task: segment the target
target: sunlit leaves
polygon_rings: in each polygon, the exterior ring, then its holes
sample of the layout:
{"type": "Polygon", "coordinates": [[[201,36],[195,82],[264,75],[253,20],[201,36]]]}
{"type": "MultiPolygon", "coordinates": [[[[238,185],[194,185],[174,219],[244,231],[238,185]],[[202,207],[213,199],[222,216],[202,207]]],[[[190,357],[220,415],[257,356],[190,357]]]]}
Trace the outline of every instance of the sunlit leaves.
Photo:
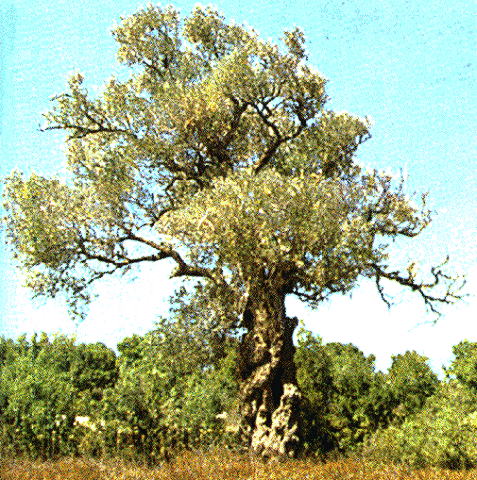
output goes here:
{"type": "Polygon", "coordinates": [[[118,245],[112,239],[118,236],[118,223],[122,221],[123,213],[112,184],[102,183],[103,189],[100,193],[90,186],[86,188],[72,188],[56,179],[49,179],[32,174],[26,181],[21,174],[16,171],[6,180],[6,201],[4,205],[7,213],[5,219],[8,240],[15,249],[15,254],[26,275],[25,282],[35,296],[55,297],[60,291],[66,293],[72,311],[76,311],[76,305],[88,300],[89,296],[85,289],[90,279],[106,269],[97,270],[94,262],[89,269],[85,261],[81,261],[81,253],[87,246],[91,257],[104,255],[112,258],[120,252],[118,245]],[[110,200],[116,195],[115,201],[110,200]]]}
{"type": "Polygon", "coordinates": [[[167,68],[166,63],[172,63],[175,53],[180,45],[178,12],[173,7],[169,6],[162,10],[149,4],[147,8],[139,10],[136,14],[122,19],[122,24],[113,30],[113,35],[120,45],[118,52],[118,60],[130,66],[137,64],[145,65],[156,70],[167,68]]]}
{"type": "Polygon", "coordinates": [[[94,280],[142,261],[175,260],[179,276],[202,276],[223,286],[231,279],[239,291],[258,272],[286,271],[294,290],[310,294],[303,298],[313,303],[326,297],[327,293],[349,291],[360,275],[370,276],[376,273],[369,265],[385,267],[387,237],[415,236],[430,222],[426,209],[414,207],[393,179],[380,171],[366,172],[356,164],[355,151],[370,135],[371,121],[326,110],[325,77],[307,63],[304,33],[297,28],[284,34],[284,47],[262,40],[254,30],[227,21],[215,8],[198,6],[182,22],[175,8],[149,5],[122,20],[112,33],[118,44],[118,60],[131,69],[129,79],[110,78],[94,99],[83,76],[77,72],[69,78],[67,92],[55,97],[51,111],[45,115],[45,130],[64,130],[67,134],[66,162],[74,180],[68,184],[34,175],[26,181],[16,172],[6,181],[7,236],[29,276],[27,282],[38,294],[55,296],[62,289],[78,299],[86,299],[85,289],[94,280]]]}
{"type": "Polygon", "coordinates": [[[477,343],[464,340],[452,348],[454,359],[446,375],[454,377],[461,383],[475,392],[477,389],[477,343]]]}
{"type": "Polygon", "coordinates": [[[240,26],[233,24],[227,24],[224,17],[211,6],[205,7],[197,5],[189,18],[185,19],[183,34],[186,40],[192,43],[199,51],[203,55],[209,59],[213,58],[217,59],[229,53],[237,46],[247,43],[255,34],[251,31],[247,31],[240,26]]]}
{"type": "Polygon", "coordinates": [[[365,448],[364,453],[368,458],[383,462],[403,463],[414,468],[436,467],[448,469],[464,469],[475,468],[477,451],[476,436],[477,431],[476,416],[476,395],[462,385],[455,381],[441,383],[434,395],[428,398],[423,410],[415,415],[407,416],[401,426],[391,426],[384,430],[379,431],[370,439],[365,448]]]}
{"type": "Polygon", "coordinates": [[[182,208],[169,214],[158,227],[160,233],[173,235],[194,250],[208,249],[218,262],[233,270],[239,269],[244,277],[257,274],[261,269],[286,264],[292,264],[302,279],[321,285],[336,278],[336,282],[348,276],[351,283],[365,268],[366,263],[376,253],[371,249],[372,233],[359,214],[364,192],[355,186],[345,186],[339,182],[316,175],[312,177],[299,176],[286,177],[271,169],[256,176],[249,170],[244,170],[232,176],[216,180],[213,189],[199,192],[182,208]]]}
{"type": "Polygon", "coordinates": [[[26,259],[27,265],[34,266],[42,263],[47,265],[56,266],[63,262],[68,254],[67,247],[73,243],[78,234],[74,227],[80,228],[80,224],[75,222],[75,219],[82,216],[79,212],[70,211],[70,207],[82,208],[82,202],[71,190],[57,180],[50,180],[32,174],[28,180],[24,181],[20,173],[14,172],[10,178],[8,189],[9,200],[5,205],[10,214],[8,219],[10,230],[10,238],[14,245],[18,254],[26,259]]]}

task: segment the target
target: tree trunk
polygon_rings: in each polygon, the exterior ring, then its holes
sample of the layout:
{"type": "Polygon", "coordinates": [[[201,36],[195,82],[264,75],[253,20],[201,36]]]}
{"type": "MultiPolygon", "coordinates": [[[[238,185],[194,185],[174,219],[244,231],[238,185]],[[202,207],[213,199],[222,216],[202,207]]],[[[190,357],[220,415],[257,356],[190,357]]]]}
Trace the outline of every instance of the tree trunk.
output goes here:
{"type": "Polygon", "coordinates": [[[301,395],[297,386],[294,358],[295,349],[292,339],[293,333],[298,323],[296,318],[287,318],[285,311],[285,294],[282,289],[273,289],[268,282],[250,290],[243,312],[243,324],[247,330],[241,340],[239,366],[241,376],[240,391],[240,433],[243,441],[251,448],[252,452],[264,458],[275,457],[295,457],[301,445],[299,425],[299,414],[301,395]]]}

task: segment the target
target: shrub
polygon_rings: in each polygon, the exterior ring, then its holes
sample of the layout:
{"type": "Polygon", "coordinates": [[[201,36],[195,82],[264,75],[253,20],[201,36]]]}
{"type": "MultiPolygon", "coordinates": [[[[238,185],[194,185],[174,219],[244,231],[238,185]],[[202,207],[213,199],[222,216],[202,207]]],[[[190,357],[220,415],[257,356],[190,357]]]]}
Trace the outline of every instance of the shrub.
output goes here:
{"type": "Polygon", "coordinates": [[[72,436],[74,417],[72,402],[74,391],[61,375],[40,364],[33,364],[28,358],[20,357],[12,364],[3,368],[0,380],[0,389],[6,396],[5,407],[0,416],[2,427],[0,434],[0,447],[5,452],[28,455],[32,458],[49,458],[53,456],[70,454],[74,452],[75,446],[72,436]]]}
{"type": "Polygon", "coordinates": [[[477,395],[454,380],[440,385],[435,395],[429,398],[423,410],[416,414],[407,418],[400,426],[394,425],[378,431],[372,438],[367,441],[363,452],[365,457],[371,460],[383,462],[403,463],[414,468],[435,467],[451,469],[465,469],[477,466],[477,395]]]}

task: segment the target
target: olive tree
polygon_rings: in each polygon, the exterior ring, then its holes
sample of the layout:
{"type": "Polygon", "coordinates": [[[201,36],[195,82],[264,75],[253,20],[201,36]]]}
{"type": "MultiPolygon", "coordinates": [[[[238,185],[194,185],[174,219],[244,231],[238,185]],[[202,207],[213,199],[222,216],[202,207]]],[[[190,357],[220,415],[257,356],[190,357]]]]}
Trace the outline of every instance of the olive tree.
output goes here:
{"type": "Polygon", "coordinates": [[[292,293],[314,308],[333,294],[348,294],[363,278],[373,278],[384,302],[391,303],[384,290],[387,280],[406,286],[419,295],[430,310],[436,312],[439,302],[452,303],[459,298],[459,282],[441,265],[433,268],[428,276],[419,273],[414,263],[396,270],[389,259],[389,243],[399,237],[416,237],[431,221],[424,201],[417,207],[403,192],[402,183],[377,170],[367,171],[358,165],[355,156],[358,146],[370,137],[370,122],[345,113],[336,113],[326,108],[325,78],[308,64],[303,33],[299,28],[284,33],[282,47],[261,39],[255,31],[230,22],[212,8],[199,6],[183,21],[173,7],[149,6],[126,18],[112,32],[119,45],[118,60],[130,68],[124,79],[111,78],[94,98],[89,94],[82,74],[71,75],[67,92],[57,96],[42,129],[66,131],[67,160],[72,178],[68,181],[32,174],[27,178],[15,171],[6,181],[5,198],[8,239],[35,295],[54,297],[64,293],[74,314],[85,314],[81,307],[88,302],[94,284],[109,274],[126,271],[141,263],[165,261],[176,265],[171,277],[197,278],[225,304],[227,328],[242,328],[240,363],[241,433],[255,452],[265,455],[295,455],[300,445],[300,428],[297,422],[300,398],[296,380],[292,336],[298,321],[286,315],[285,298],[292,293]]]}

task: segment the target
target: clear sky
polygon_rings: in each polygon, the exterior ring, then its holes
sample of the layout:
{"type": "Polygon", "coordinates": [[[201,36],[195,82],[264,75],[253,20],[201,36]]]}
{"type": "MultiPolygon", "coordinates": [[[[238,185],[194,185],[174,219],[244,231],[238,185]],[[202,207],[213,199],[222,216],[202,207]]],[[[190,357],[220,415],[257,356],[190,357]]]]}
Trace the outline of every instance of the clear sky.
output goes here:
{"type": "MultiPolygon", "coordinates": [[[[278,40],[284,30],[298,25],[305,31],[311,64],[329,78],[330,107],[374,119],[373,138],[360,149],[358,157],[364,164],[398,173],[401,168],[409,174],[406,184],[409,193],[429,191],[430,206],[435,210],[434,221],[420,238],[396,244],[393,251],[398,258],[416,257],[424,266],[438,263],[449,253],[456,271],[468,274],[467,293],[477,294],[477,134],[477,3],[473,0],[424,2],[416,0],[326,0],[314,2],[267,0],[259,2],[227,0],[217,5],[227,19],[253,26],[264,37],[278,40]]],[[[4,2],[0,7],[0,177],[9,174],[14,168],[52,175],[63,171],[62,134],[38,131],[42,113],[50,107],[49,97],[65,90],[67,74],[77,69],[83,73],[90,88],[103,83],[118,70],[115,57],[116,45],[109,31],[122,15],[134,13],[142,4],[128,0],[81,1],[49,0],[4,2]]],[[[291,297],[287,303],[288,314],[304,319],[306,327],[321,335],[325,341],[353,342],[367,354],[375,353],[377,369],[387,370],[392,356],[412,348],[429,357],[435,372],[451,358],[451,347],[466,338],[477,342],[477,297],[447,310],[435,327],[428,324],[436,317],[427,314],[421,301],[410,293],[394,289],[397,305],[388,311],[371,284],[364,283],[350,298],[339,297],[311,312],[291,297]]],[[[157,315],[167,315],[169,296],[177,284],[167,280],[170,267],[167,263],[145,268],[127,281],[112,279],[98,286],[99,299],[92,304],[88,318],[78,327],[69,319],[62,301],[32,302],[12,264],[11,255],[4,246],[0,253],[0,335],[17,338],[22,332],[76,333],[80,341],[103,341],[113,348],[123,336],[150,331],[157,315]]],[[[173,4],[186,16],[195,3],[182,0],[173,4]]]]}

